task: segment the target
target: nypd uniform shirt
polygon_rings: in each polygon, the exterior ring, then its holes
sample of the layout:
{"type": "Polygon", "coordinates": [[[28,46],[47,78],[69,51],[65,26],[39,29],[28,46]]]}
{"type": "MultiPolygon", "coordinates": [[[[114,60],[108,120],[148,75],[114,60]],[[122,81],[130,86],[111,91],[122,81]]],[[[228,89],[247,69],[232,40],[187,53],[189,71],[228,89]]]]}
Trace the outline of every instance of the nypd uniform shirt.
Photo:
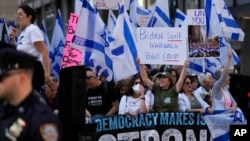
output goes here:
{"type": "Polygon", "coordinates": [[[7,141],[11,140],[24,141],[56,141],[61,140],[61,131],[58,119],[57,118],[46,105],[43,105],[38,99],[33,92],[19,105],[14,107],[8,104],[9,103],[0,102],[0,137],[0,141],[7,141]]]}

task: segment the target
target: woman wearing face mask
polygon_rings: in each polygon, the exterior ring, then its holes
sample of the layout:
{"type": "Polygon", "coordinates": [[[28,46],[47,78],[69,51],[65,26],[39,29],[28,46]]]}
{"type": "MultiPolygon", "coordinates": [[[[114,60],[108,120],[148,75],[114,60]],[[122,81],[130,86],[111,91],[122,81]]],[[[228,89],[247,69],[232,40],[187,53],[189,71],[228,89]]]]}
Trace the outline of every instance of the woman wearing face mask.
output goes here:
{"type": "Polygon", "coordinates": [[[137,114],[143,113],[147,113],[149,110],[150,100],[148,96],[146,95],[145,94],[144,85],[143,87],[142,82],[140,78],[140,75],[137,75],[135,78],[131,79],[128,92],[127,93],[127,94],[122,97],[119,106],[119,114],[126,115],[124,114],[128,114],[132,116],[137,116],[137,114]]]}

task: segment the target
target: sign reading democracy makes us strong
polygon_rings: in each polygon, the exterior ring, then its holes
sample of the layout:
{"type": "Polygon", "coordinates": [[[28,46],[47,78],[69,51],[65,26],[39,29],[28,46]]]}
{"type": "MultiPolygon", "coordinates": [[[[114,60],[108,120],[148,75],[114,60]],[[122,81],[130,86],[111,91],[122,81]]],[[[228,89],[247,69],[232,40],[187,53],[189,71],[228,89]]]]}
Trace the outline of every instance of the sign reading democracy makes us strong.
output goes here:
{"type": "Polygon", "coordinates": [[[187,59],[187,40],[188,38],[187,33],[187,29],[185,28],[180,28],[160,27],[148,28],[142,27],[144,28],[137,28],[137,52],[142,64],[162,64],[179,65],[183,65],[185,60],[187,59]]]}
{"type": "Polygon", "coordinates": [[[210,140],[210,133],[207,127],[200,114],[196,113],[171,112],[170,112],[168,113],[154,113],[140,114],[136,117],[132,117],[128,115],[109,116],[94,120],[97,124],[97,129],[96,127],[98,141],[117,141],[121,140],[138,141],[169,141],[174,139],[176,141],[197,140],[208,141],[210,140]]]}

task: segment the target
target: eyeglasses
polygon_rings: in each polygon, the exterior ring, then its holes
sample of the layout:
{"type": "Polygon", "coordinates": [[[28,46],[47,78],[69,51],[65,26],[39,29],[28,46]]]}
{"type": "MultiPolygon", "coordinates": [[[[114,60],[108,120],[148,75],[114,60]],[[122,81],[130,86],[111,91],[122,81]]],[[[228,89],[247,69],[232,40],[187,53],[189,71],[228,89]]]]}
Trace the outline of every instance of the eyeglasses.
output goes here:
{"type": "Polygon", "coordinates": [[[141,85],[143,83],[136,81],[134,83],[135,85],[140,84],[141,85]]]}
{"type": "Polygon", "coordinates": [[[186,86],[187,85],[191,84],[192,86],[192,82],[185,82],[186,86]]]}
{"type": "Polygon", "coordinates": [[[15,13],[15,17],[21,17],[27,14],[21,13],[15,13]]]}

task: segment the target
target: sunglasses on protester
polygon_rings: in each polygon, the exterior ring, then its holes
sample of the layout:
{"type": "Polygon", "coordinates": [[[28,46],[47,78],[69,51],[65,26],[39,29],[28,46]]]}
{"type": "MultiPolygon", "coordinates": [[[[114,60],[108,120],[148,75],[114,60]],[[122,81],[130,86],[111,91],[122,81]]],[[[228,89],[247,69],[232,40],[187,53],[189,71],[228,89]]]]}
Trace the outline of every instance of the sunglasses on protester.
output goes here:
{"type": "Polygon", "coordinates": [[[190,85],[191,84],[192,86],[193,82],[186,82],[183,84],[190,85]]]}

